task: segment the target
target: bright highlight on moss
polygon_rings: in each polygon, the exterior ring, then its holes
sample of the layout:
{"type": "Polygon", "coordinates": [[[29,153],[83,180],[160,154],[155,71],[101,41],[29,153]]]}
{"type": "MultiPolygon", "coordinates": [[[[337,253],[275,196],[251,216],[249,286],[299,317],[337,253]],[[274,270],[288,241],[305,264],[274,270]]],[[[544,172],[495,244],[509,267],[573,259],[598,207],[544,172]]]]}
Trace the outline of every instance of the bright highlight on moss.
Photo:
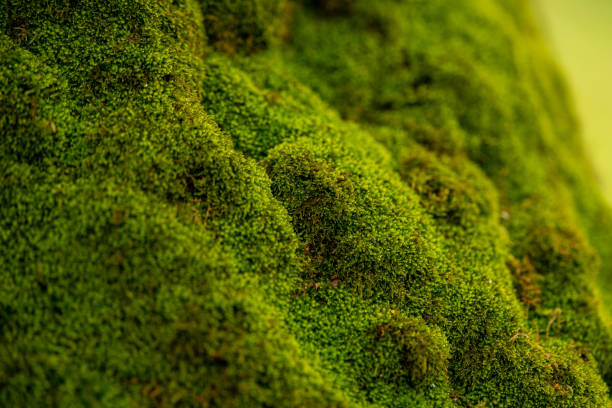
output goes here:
{"type": "Polygon", "coordinates": [[[612,281],[612,214],[601,197],[584,154],[566,87],[539,36],[526,0],[412,1],[321,0],[37,1],[7,1],[0,5],[0,241],[0,407],[609,407],[612,381],[612,326],[600,294],[612,281]]]}

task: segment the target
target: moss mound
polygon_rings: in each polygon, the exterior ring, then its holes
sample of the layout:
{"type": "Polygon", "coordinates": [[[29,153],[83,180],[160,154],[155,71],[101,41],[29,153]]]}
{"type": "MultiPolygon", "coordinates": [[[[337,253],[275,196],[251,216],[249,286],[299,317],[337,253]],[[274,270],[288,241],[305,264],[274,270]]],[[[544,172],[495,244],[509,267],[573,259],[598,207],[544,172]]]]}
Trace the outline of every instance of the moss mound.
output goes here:
{"type": "Polygon", "coordinates": [[[0,279],[0,405],[10,407],[366,407],[609,407],[612,381],[612,248],[612,214],[601,198],[583,150],[567,90],[540,37],[526,0],[407,1],[323,0],[157,1],[7,1],[0,5],[0,279]]]}

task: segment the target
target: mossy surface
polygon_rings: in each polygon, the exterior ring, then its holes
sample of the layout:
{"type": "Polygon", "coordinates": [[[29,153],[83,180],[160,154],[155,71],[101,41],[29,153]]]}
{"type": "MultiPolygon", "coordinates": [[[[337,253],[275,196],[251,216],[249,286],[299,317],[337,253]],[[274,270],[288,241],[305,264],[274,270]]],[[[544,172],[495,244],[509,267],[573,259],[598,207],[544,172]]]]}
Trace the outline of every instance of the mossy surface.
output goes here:
{"type": "Polygon", "coordinates": [[[610,407],[609,387],[612,383],[612,329],[606,307],[612,275],[612,215],[600,196],[583,153],[577,123],[563,81],[540,39],[526,0],[413,1],[311,0],[28,2],[10,0],[0,4],[0,241],[0,405],[14,407],[197,407],[610,407]]]}

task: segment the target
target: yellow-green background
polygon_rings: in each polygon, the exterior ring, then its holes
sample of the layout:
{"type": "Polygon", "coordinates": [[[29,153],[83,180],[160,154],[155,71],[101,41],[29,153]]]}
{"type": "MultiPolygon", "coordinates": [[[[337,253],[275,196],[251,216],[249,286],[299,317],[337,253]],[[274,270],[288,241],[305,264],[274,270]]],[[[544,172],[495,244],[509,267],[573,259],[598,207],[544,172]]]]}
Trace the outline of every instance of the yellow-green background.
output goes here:
{"type": "Polygon", "coordinates": [[[612,203],[612,0],[534,0],[545,31],[567,77],[576,101],[576,105],[580,118],[587,149],[592,159],[602,189],[608,200],[612,203]]]}

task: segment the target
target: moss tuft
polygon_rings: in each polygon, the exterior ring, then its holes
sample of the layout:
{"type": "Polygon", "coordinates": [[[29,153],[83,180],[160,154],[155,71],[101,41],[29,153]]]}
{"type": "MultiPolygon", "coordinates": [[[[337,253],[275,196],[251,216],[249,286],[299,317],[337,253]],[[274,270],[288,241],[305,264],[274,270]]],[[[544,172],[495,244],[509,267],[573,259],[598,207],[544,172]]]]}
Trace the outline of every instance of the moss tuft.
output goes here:
{"type": "Polygon", "coordinates": [[[401,317],[394,314],[393,318],[384,324],[377,325],[374,330],[373,350],[370,354],[374,360],[374,367],[371,371],[372,375],[384,378],[388,381],[399,384],[404,383],[417,389],[428,387],[434,388],[448,382],[447,371],[447,362],[450,355],[450,348],[443,333],[440,329],[432,329],[427,326],[422,319],[401,317]]]}

